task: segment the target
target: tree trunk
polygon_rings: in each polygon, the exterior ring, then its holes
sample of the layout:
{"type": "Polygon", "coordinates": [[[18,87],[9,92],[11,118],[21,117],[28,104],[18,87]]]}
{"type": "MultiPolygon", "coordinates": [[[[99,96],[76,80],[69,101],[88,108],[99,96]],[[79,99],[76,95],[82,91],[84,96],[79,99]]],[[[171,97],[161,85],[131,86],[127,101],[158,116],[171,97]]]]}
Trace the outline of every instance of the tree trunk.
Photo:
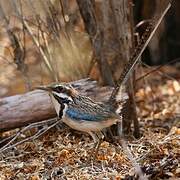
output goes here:
{"type": "Polygon", "coordinates": [[[93,0],[86,0],[88,1],[82,0],[77,0],[77,1],[79,8],[81,14],[85,24],[85,28],[86,30],[90,36],[90,37],[95,54],[99,67],[102,79],[103,79],[103,84],[113,86],[114,84],[113,78],[106,55],[104,53],[104,40],[105,36],[104,31],[98,20],[98,18],[96,12],[95,1],[93,0]]]}

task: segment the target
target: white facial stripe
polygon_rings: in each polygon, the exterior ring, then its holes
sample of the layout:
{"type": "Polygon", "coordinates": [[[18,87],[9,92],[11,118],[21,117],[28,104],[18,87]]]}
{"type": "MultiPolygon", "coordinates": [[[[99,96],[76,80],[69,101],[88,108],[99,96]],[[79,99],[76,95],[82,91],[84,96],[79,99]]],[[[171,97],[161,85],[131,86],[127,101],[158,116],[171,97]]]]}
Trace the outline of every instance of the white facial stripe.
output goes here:
{"type": "Polygon", "coordinates": [[[58,88],[58,87],[69,90],[71,89],[71,85],[70,87],[61,85],[56,85],[53,87],[58,88]]]}
{"type": "Polygon", "coordinates": [[[64,118],[65,115],[68,108],[67,104],[63,104],[65,105],[65,108],[63,110],[63,114],[62,118],[64,118]]]}
{"type": "Polygon", "coordinates": [[[70,96],[65,95],[67,94],[61,93],[60,93],[53,91],[52,93],[58,96],[59,97],[64,98],[68,98],[70,96]]]}
{"type": "Polygon", "coordinates": [[[58,93],[54,91],[53,90],[53,94],[54,94],[61,98],[65,98],[71,101],[73,101],[71,97],[66,94],[62,93],[58,93]]]}
{"type": "MultiPolygon", "coordinates": [[[[52,100],[52,102],[56,111],[57,115],[59,116],[60,109],[62,108],[61,105],[61,103],[60,105],[56,99],[55,99],[53,95],[50,95],[52,100]]],[[[65,106],[63,110],[63,115],[62,117],[63,119],[68,108],[68,105],[66,104],[63,105],[65,106]]]]}

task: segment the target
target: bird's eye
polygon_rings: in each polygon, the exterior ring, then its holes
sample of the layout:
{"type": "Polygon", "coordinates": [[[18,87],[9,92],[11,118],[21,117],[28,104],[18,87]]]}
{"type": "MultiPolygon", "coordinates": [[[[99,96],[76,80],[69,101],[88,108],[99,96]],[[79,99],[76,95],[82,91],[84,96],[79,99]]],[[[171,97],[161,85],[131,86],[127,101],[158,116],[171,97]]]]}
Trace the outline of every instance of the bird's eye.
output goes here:
{"type": "Polygon", "coordinates": [[[55,86],[53,90],[58,93],[62,92],[63,88],[64,87],[58,86],[56,88],[55,86]]]}

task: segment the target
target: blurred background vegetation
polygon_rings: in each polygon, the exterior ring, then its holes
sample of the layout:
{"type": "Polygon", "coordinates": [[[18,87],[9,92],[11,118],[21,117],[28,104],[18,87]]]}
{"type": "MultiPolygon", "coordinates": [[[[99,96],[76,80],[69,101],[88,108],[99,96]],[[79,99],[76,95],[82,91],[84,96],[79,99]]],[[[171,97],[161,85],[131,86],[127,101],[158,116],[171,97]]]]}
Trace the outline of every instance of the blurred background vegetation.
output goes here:
{"type": "MultiPolygon", "coordinates": [[[[34,86],[41,84],[46,84],[53,81],[71,81],[87,77],[91,77],[102,82],[100,71],[96,61],[89,37],[85,30],[84,24],[80,14],[76,0],[1,0],[0,3],[0,97],[26,92],[34,86]]],[[[180,47],[180,37],[179,33],[180,23],[180,15],[178,10],[180,6],[180,2],[175,0],[168,14],[161,24],[157,32],[143,56],[141,60],[150,65],[157,65],[166,63],[180,56],[179,45],[180,47]]],[[[133,33],[143,33],[147,25],[148,19],[153,17],[154,13],[160,11],[163,0],[136,0],[129,1],[133,11],[134,22],[132,24],[133,33]]],[[[113,50],[108,52],[109,61],[111,65],[111,71],[115,71],[113,75],[119,75],[120,64],[118,64],[113,60],[116,55],[113,50]]],[[[95,3],[101,10],[102,0],[96,0],[95,3]]],[[[110,50],[115,48],[113,42],[107,46],[110,50]]],[[[97,10],[97,16],[102,16],[97,10]]]]}

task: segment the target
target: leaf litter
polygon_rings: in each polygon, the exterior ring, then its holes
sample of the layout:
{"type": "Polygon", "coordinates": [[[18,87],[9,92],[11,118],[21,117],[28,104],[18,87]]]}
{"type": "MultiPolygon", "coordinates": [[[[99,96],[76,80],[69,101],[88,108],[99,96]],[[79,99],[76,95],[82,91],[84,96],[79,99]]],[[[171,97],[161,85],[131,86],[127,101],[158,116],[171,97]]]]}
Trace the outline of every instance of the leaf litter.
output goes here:
{"type": "MultiPolygon", "coordinates": [[[[72,130],[65,126],[62,127],[55,127],[39,138],[32,141],[21,144],[11,150],[7,151],[0,156],[0,179],[28,179],[32,180],[47,179],[124,179],[136,179],[132,165],[124,153],[120,145],[104,141],[101,145],[96,158],[92,161],[89,157],[91,154],[93,143],[92,139],[86,134],[72,130]]],[[[128,138],[128,145],[132,153],[149,179],[176,179],[180,178],[180,113],[180,85],[178,81],[174,80],[162,81],[158,79],[153,85],[139,88],[136,94],[137,106],[137,110],[140,123],[140,127],[142,135],[141,139],[128,138]]]]}

